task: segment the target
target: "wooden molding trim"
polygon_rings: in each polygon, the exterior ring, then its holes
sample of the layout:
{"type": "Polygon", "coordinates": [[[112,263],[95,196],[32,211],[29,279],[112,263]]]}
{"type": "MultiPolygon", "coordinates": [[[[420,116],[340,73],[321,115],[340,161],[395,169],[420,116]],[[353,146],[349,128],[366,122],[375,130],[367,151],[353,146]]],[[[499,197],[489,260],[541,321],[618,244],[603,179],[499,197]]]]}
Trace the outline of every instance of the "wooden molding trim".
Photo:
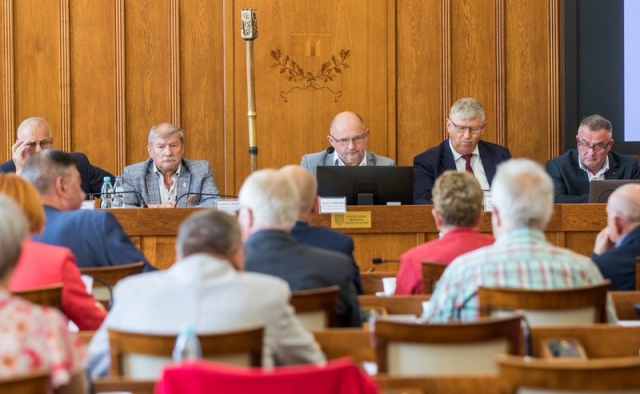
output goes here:
{"type": "Polygon", "coordinates": [[[562,22],[563,18],[562,13],[562,5],[560,0],[551,0],[549,3],[549,25],[550,29],[549,34],[549,70],[550,92],[548,112],[549,148],[548,157],[555,157],[560,154],[562,137],[561,132],[561,109],[562,105],[561,98],[562,48],[562,22]]]}
{"type": "Polygon", "coordinates": [[[506,76],[505,37],[505,11],[504,0],[496,0],[495,6],[496,22],[496,54],[496,65],[495,104],[496,112],[495,116],[496,128],[496,143],[503,146],[506,146],[506,85],[506,76]]]}
{"type": "MultiPolygon", "coordinates": [[[[450,19],[451,17],[451,6],[449,1],[446,1],[442,3],[442,70],[443,82],[441,86],[441,97],[442,119],[443,121],[449,117],[449,108],[451,101],[451,27],[450,19]]],[[[445,127],[440,128],[441,139],[443,140],[448,138],[447,131],[445,127]]]]}
{"type": "Polygon", "coordinates": [[[181,109],[180,74],[180,25],[179,4],[179,0],[171,0],[170,7],[170,46],[171,68],[171,90],[172,106],[171,110],[172,124],[181,125],[181,109]]]}
{"type": "Polygon", "coordinates": [[[387,102],[387,156],[394,158],[397,162],[399,158],[397,150],[397,100],[396,96],[397,92],[397,70],[396,66],[397,60],[397,32],[396,23],[397,19],[396,4],[396,0],[387,0],[387,13],[388,17],[387,24],[388,28],[387,33],[387,102]]]}
{"type": "Polygon", "coordinates": [[[72,151],[71,122],[71,85],[70,87],[71,74],[70,65],[71,61],[69,27],[70,21],[69,0],[59,0],[60,45],[60,99],[61,111],[60,115],[61,123],[60,127],[61,137],[61,148],[65,151],[72,151]]]}
{"type": "Polygon", "coordinates": [[[11,148],[15,140],[15,110],[14,106],[15,102],[14,93],[14,43],[13,32],[14,28],[13,23],[13,0],[3,0],[2,17],[2,21],[4,28],[2,32],[3,36],[3,57],[4,61],[3,68],[3,81],[2,89],[4,129],[5,153],[8,157],[11,157],[11,148]]]}
{"type": "Polygon", "coordinates": [[[125,80],[125,15],[125,7],[124,0],[115,0],[115,64],[115,113],[116,117],[115,121],[116,147],[116,172],[121,173],[126,163],[127,152],[126,139],[126,121],[125,80]]]}

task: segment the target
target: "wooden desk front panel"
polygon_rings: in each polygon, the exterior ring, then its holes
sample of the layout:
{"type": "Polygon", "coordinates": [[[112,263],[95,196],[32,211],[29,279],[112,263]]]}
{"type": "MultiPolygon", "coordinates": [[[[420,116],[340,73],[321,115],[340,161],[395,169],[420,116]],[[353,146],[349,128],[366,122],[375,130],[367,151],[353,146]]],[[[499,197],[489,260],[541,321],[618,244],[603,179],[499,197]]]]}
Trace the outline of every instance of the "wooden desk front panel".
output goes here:
{"type": "MultiPolygon", "coordinates": [[[[363,271],[370,269],[372,259],[376,257],[395,260],[407,249],[438,237],[438,231],[431,215],[432,206],[351,206],[348,211],[371,211],[371,228],[363,229],[338,229],[352,235],[354,239],[356,260],[363,271]]],[[[150,261],[159,268],[168,268],[175,260],[174,242],[180,223],[197,209],[182,208],[174,209],[147,208],[149,209],[110,209],[127,233],[150,261]]],[[[555,206],[553,216],[546,230],[546,236],[552,244],[565,247],[587,256],[591,254],[596,235],[606,224],[605,204],[565,204],[555,206]]],[[[486,212],[481,221],[480,230],[485,233],[491,233],[491,215],[486,212]]],[[[315,215],[311,224],[330,226],[331,220],[330,215],[315,215]]],[[[390,262],[376,267],[376,271],[397,271],[398,263],[390,262]]]]}

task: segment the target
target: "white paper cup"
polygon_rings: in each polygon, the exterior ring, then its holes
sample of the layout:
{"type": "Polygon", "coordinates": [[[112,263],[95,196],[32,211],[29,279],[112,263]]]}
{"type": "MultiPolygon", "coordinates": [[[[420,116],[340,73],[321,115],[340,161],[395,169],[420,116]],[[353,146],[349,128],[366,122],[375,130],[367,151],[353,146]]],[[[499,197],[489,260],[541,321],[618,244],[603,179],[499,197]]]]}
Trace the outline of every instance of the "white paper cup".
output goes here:
{"type": "Polygon", "coordinates": [[[384,292],[387,296],[391,296],[394,295],[396,287],[396,278],[394,277],[387,277],[389,278],[384,278],[382,279],[384,292]]]}

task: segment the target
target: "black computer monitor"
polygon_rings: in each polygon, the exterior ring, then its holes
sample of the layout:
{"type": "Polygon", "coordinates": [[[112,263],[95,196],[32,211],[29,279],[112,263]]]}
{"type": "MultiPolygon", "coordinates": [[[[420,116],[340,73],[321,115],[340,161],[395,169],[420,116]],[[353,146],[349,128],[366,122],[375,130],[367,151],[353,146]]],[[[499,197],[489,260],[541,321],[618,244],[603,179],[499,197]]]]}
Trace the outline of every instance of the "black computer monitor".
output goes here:
{"type": "Polygon", "coordinates": [[[623,185],[630,183],[640,183],[640,179],[618,179],[614,180],[594,180],[590,182],[589,192],[589,196],[588,203],[606,203],[609,197],[613,192],[617,188],[623,185]]]}
{"type": "Polygon", "coordinates": [[[414,170],[412,166],[317,166],[318,193],[319,197],[346,197],[347,205],[395,205],[399,204],[406,205],[412,204],[413,194],[413,176],[414,170]]]}

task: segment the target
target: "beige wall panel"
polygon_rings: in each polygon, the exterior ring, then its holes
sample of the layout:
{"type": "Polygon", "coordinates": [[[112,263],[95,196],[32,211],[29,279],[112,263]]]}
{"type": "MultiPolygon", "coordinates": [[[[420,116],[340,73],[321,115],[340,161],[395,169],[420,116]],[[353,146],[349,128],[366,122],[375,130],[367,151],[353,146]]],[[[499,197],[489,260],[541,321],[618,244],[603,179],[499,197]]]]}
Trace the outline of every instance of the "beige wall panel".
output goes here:
{"type": "MultiPolygon", "coordinates": [[[[125,16],[126,80],[127,152],[127,165],[148,159],[147,144],[148,132],[151,126],[159,123],[172,121],[171,73],[170,38],[170,1],[137,0],[125,2],[124,18],[125,16]]],[[[192,135],[188,129],[185,136],[189,140],[192,135]]]]}
{"type": "Polygon", "coordinates": [[[92,163],[115,174],[121,171],[116,165],[116,152],[117,142],[116,138],[115,89],[115,8],[113,0],[73,0],[70,4],[71,90],[71,103],[72,151],[87,152],[92,163]]]}
{"type": "Polygon", "coordinates": [[[443,140],[445,133],[444,106],[441,92],[446,89],[443,72],[444,67],[443,48],[443,6],[441,0],[399,0],[397,7],[397,100],[398,104],[397,115],[398,165],[412,165],[414,156],[439,143],[443,140]]]}
{"type": "Polygon", "coordinates": [[[507,143],[514,157],[524,156],[543,163],[552,157],[552,144],[558,147],[560,136],[559,128],[560,110],[559,86],[553,83],[559,79],[559,63],[556,58],[555,66],[551,58],[554,50],[560,47],[557,29],[553,30],[552,16],[559,14],[552,8],[558,4],[554,1],[533,1],[507,0],[505,10],[506,15],[505,30],[507,76],[506,74],[507,120],[507,143]]]}
{"type": "Polygon", "coordinates": [[[477,1],[453,1],[450,5],[450,47],[451,69],[450,103],[445,103],[445,107],[449,108],[457,99],[464,97],[473,97],[477,99],[484,105],[487,122],[487,127],[483,135],[483,139],[495,143],[497,134],[496,103],[498,92],[497,80],[496,45],[496,22],[497,16],[495,2],[500,0],[479,0],[477,1]]]}
{"type": "MultiPolygon", "coordinates": [[[[303,154],[325,149],[328,145],[326,138],[330,121],[337,112],[350,109],[361,113],[372,132],[369,142],[369,149],[378,153],[395,157],[395,152],[389,151],[388,135],[395,136],[394,122],[390,121],[388,113],[395,109],[395,102],[389,102],[388,82],[396,77],[388,74],[393,68],[388,63],[394,56],[388,52],[391,43],[395,42],[395,29],[388,24],[395,19],[387,17],[389,10],[394,11],[390,0],[333,0],[327,1],[264,0],[252,2],[240,1],[234,2],[233,23],[238,26],[241,8],[257,8],[259,35],[254,44],[256,89],[258,164],[260,168],[280,166],[291,163],[299,163],[303,154]],[[311,82],[307,73],[318,76],[324,63],[329,61],[343,49],[351,52],[346,60],[349,68],[340,67],[341,73],[336,74],[333,81],[322,82],[320,77],[311,82]],[[305,75],[296,81],[287,80],[288,72],[281,73],[270,53],[277,50],[304,69],[305,75]]],[[[234,54],[233,77],[236,143],[236,183],[238,187],[249,173],[246,88],[245,41],[240,38],[239,27],[232,30],[237,36],[233,38],[234,54]]]]}
{"type": "MultiPolygon", "coordinates": [[[[19,0],[14,2],[14,34],[15,116],[16,126],[27,117],[37,116],[45,118],[53,128],[54,146],[62,147],[61,126],[60,39],[60,10],[58,1],[19,0]]],[[[10,130],[11,133],[15,136],[15,130],[10,130]]]]}
{"type": "Polygon", "coordinates": [[[223,21],[223,3],[219,1],[213,2],[204,0],[180,2],[181,92],[180,98],[182,119],[181,125],[189,137],[186,143],[185,157],[189,158],[209,160],[212,166],[215,183],[222,194],[232,193],[225,186],[224,167],[227,159],[224,143],[224,96],[223,21]]]}

